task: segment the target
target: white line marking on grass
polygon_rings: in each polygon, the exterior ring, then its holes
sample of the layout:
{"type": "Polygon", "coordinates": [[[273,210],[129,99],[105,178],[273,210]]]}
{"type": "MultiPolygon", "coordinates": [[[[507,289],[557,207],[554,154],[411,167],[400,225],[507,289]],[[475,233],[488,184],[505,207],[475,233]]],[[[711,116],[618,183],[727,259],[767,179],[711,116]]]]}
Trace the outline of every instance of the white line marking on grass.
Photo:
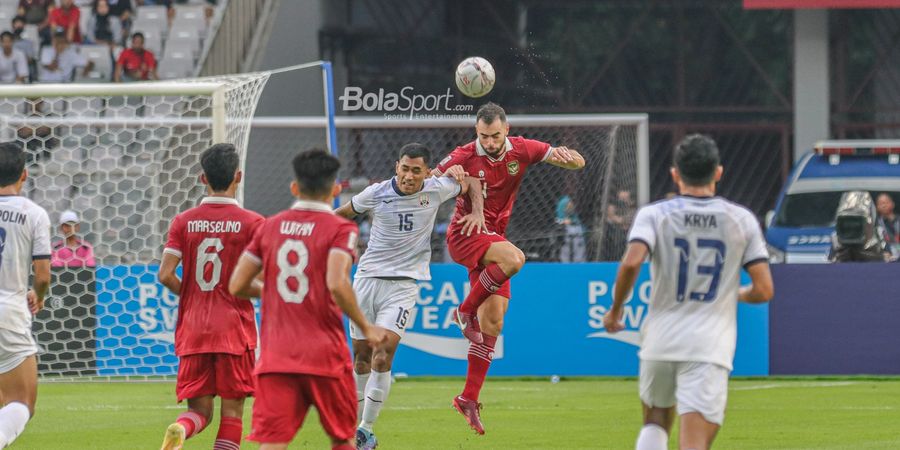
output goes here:
{"type": "Polygon", "coordinates": [[[810,382],[794,383],[790,382],[744,386],[738,386],[730,388],[730,390],[737,391],[764,390],[765,389],[790,388],[807,388],[830,387],[835,387],[859,384],[858,382],[852,381],[844,381],[840,382],[810,382]]]}
{"type": "MultiPolygon", "coordinates": [[[[151,406],[129,406],[102,404],[97,405],[77,406],[67,406],[63,409],[67,411],[117,411],[150,410],[166,410],[185,409],[185,406],[181,405],[151,406]]],[[[47,408],[45,407],[41,409],[56,409],[54,408],[47,408]]]]}

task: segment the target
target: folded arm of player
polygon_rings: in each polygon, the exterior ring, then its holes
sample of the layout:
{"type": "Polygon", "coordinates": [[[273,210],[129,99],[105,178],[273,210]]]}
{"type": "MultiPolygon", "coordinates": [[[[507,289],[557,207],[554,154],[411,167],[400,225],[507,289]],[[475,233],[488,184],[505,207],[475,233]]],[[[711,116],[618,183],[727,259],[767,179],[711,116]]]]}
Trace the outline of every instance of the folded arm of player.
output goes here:
{"type": "Polygon", "coordinates": [[[336,304],[362,332],[370,346],[375,346],[387,339],[387,330],[369,323],[359,308],[350,279],[350,270],[354,259],[347,253],[341,250],[332,249],[329,254],[327,264],[326,284],[336,304]]]}
{"type": "Polygon", "coordinates": [[[460,195],[467,195],[472,205],[472,212],[463,217],[458,220],[458,224],[462,225],[461,229],[461,233],[471,237],[473,231],[478,235],[486,230],[484,211],[484,200],[482,186],[480,180],[474,177],[466,176],[460,184],[461,188],[460,195]]]}
{"type": "Polygon", "coordinates": [[[32,263],[34,273],[32,289],[27,292],[26,297],[31,314],[35,314],[43,308],[45,297],[50,285],[51,279],[51,263],[49,258],[34,259],[32,263]]]}
{"type": "Polygon", "coordinates": [[[608,333],[615,333],[624,329],[624,324],[622,321],[624,304],[634,286],[642,265],[649,252],[647,245],[643,242],[633,241],[628,246],[619,267],[613,293],[613,303],[608,311],[603,318],[603,324],[608,333]]]}
{"type": "Polygon", "coordinates": [[[174,294],[179,295],[181,291],[181,279],[177,276],[176,271],[181,259],[181,257],[169,252],[164,252],[162,261],[158,273],[158,280],[174,294]]]}
{"type": "Polygon", "coordinates": [[[771,299],[774,294],[774,287],[769,265],[767,261],[759,261],[744,267],[751,279],[752,285],[740,288],[738,297],[740,301],[752,304],[766,303],[771,299]]]}
{"type": "Polygon", "coordinates": [[[236,297],[248,299],[261,297],[261,290],[263,283],[256,278],[262,271],[261,262],[257,259],[245,252],[240,258],[230,278],[228,288],[230,293],[236,297]]]}
{"type": "Polygon", "coordinates": [[[577,170],[582,169],[585,165],[585,161],[581,154],[574,149],[570,149],[564,146],[558,147],[551,147],[549,156],[545,160],[546,163],[559,167],[571,170],[577,170]]]}

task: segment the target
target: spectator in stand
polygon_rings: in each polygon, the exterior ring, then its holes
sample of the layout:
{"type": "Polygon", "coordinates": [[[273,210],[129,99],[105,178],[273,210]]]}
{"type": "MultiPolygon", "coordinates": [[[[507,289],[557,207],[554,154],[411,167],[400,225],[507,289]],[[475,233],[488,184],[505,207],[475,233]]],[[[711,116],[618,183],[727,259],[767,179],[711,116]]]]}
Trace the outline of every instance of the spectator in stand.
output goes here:
{"type": "Polygon", "coordinates": [[[586,247],[584,237],[584,229],[576,210],[575,204],[569,195],[563,195],[558,201],[556,209],[556,223],[563,227],[563,244],[559,252],[559,262],[581,262],[585,261],[586,253],[586,247]]]}
{"type": "Polygon", "coordinates": [[[31,40],[24,37],[25,28],[26,22],[24,16],[17,16],[12,19],[12,32],[14,36],[14,47],[22,52],[30,62],[30,63],[36,60],[36,44],[31,40]]]}
{"type": "Polygon", "coordinates": [[[51,41],[51,28],[49,22],[50,9],[55,6],[54,0],[20,0],[18,7],[17,14],[25,18],[26,22],[38,26],[41,41],[41,45],[49,45],[51,41]]]}
{"type": "Polygon", "coordinates": [[[16,83],[25,83],[28,79],[29,72],[28,63],[25,55],[19,50],[14,48],[14,36],[11,32],[5,31],[0,34],[0,66],[0,82],[5,84],[16,83]]]}
{"type": "MultiPolygon", "coordinates": [[[[107,0],[110,11],[110,14],[118,18],[126,34],[130,32],[131,24],[131,18],[133,11],[131,0],[107,0]]],[[[94,0],[93,7],[93,11],[96,12],[99,0],[94,0]]]]}
{"type": "Polygon", "coordinates": [[[156,65],[156,60],[152,52],[144,48],[144,37],[142,33],[138,32],[132,36],[132,46],[122,51],[118,59],[115,70],[114,81],[119,82],[158,80],[156,65]]]}
{"type": "Polygon", "coordinates": [[[53,46],[43,50],[41,56],[41,69],[39,73],[39,81],[50,83],[67,83],[73,81],[76,69],[83,69],[83,73],[86,77],[93,67],[93,63],[89,61],[74,48],[68,42],[66,29],[59,29],[54,33],[53,46]]]}
{"type": "Polygon", "coordinates": [[[885,230],[886,238],[887,242],[893,246],[900,244],[900,217],[894,212],[895,204],[889,193],[880,193],[877,197],[876,204],[876,208],[879,216],[878,221],[885,230]]]}
{"type": "Polygon", "coordinates": [[[80,10],[74,4],[74,0],[61,0],[61,6],[57,8],[53,8],[50,12],[50,26],[55,29],[62,28],[66,31],[68,41],[72,43],[80,44],[82,41],[80,26],[80,10]]]}
{"type": "Polygon", "coordinates": [[[61,214],[59,229],[64,239],[56,241],[52,244],[52,252],[51,267],[94,267],[96,264],[92,246],[86,241],[78,237],[80,230],[80,222],[77,213],[68,209],[61,214]]]}
{"type": "Polygon", "coordinates": [[[109,45],[111,48],[120,43],[124,42],[121,23],[118,17],[112,16],[107,0],[98,0],[95,13],[91,15],[85,33],[88,42],[96,44],[109,45]]]}

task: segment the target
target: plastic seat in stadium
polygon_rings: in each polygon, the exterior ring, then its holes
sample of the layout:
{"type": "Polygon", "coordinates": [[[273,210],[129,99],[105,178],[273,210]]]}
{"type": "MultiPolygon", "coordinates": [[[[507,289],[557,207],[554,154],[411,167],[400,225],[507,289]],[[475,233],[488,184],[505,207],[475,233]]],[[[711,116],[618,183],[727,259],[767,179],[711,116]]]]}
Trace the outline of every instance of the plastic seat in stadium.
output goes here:
{"type": "Polygon", "coordinates": [[[201,42],[198,36],[194,33],[179,32],[178,34],[175,33],[171,33],[166,41],[167,51],[169,46],[173,46],[183,48],[186,47],[190,49],[195,60],[199,55],[201,50],[201,42]]]}
{"type": "Polygon", "coordinates": [[[0,4],[0,24],[4,24],[3,29],[7,29],[10,25],[12,20],[17,14],[17,5],[13,4],[0,4]]]}
{"type": "Polygon", "coordinates": [[[158,74],[160,79],[174,79],[185,78],[193,75],[194,65],[192,61],[175,59],[164,59],[159,63],[158,74]]]}
{"type": "Polygon", "coordinates": [[[166,45],[165,51],[162,58],[168,60],[184,60],[188,61],[193,65],[195,57],[196,56],[189,45],[185,45],[179,42],[174,42],[168,41],[166,45]]]}
{"type": "Polygon", "coordinates": [[[155,28],[165,31],[168,27],[167,7],[160,5],[152,5],[150,6],[139,6],[136,11],[136,18],[133,25],[134,29],[147,28],[155,28]]]}
{"type": "Polygon", "coordinates": [[[202,12],[198,15],[192,15],[176,16],[172,24],[171,31],[179,30],[177,31],[183,30],[192,31],[202,38],[206,38],[207,28],[207,22],[205,17],[202,12]]]}
{"type": "Polygon", "coordinates": [[[89,74],[85,76],[79,71],[76,76],[76,81],[81,82],[106,82],[111,81],[114,68],[112,59],[109,47],[105,45],[82,45],[79,51],[83,56],[94,64],[93,68],[89,74]]]}
{"type": "Polygon", "coordinates": [[[82,37],[89,35],[88,30],[89,23],[93,12],[91,6],[80,6],[79,9],[80,16],[79,17],[79,24],[80,30],[82,37]]]}

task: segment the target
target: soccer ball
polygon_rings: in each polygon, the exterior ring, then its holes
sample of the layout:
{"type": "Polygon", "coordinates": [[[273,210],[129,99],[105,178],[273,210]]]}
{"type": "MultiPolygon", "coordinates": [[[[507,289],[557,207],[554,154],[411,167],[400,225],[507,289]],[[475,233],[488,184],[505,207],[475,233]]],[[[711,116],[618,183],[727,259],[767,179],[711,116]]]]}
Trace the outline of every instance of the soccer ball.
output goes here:
{"type": "Polygon", "coordinates": [[[462,61],[458,66],[456,70],[455,77],[456,85],[460,92],[466,96],[473,98],[479,98],[489,93],[493,88],[495,81],[495,73],[491,64],[483,58],[479,57],[469,57],[462,61]]]}

